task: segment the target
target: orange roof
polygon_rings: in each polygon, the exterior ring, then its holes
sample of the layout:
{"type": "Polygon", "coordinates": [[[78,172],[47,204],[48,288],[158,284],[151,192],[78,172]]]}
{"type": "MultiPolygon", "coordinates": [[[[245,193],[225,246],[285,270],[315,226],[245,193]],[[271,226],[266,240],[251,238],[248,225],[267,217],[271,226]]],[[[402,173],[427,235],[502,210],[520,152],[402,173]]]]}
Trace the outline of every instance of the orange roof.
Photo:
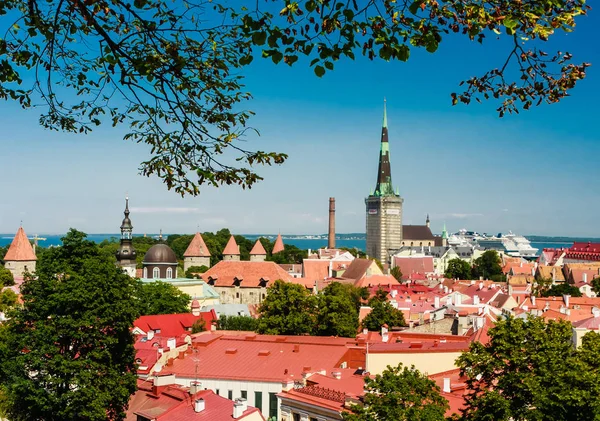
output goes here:
{"type": "Polygon", "coordinates": [[[239,247],[237,244],[233,235],[232,234],[222,254],[225,255],[238,255],[240,254],[239,247]]]}
{"type": "Polygon", "coordinates": [[[267,253],[259,239],[257,239],[257,240],[251,251],[250,250],[250,255],[266,255],[267,253]]]}
{"type": "Polygon", "coordinates": [[[196,233],[185,252],[183,256],[186,257],[209,257],[211,256],[210,252],[205,243],[201,234],[200,233],[196,233]]]}
{"type": "Polygon", "coordinates": [[[354,284],[357,287],[371,287],[383,285],[387,286],[390,285],[400,285],[399,281],[391,275],[373,275],[369,276],[365,276],[356,281],[354,284]]]}
{"type": "Polygon", "coordinates": [[[201,275],[201,278],[212,285],[220,287],[226,287],[233,286],[237,281],[240,287],[252,287],[267,286],[277,280],[282,280],[286,282],[291,281],[292,277],[278,265],[274,262],[266,261],[262,262],[242,261],[221,261],[201,275]]]}
{"type": "Polygon", "coordinates": [[[280,253],[278,252],[284,251],[284,244],[280,233],[278,235],[273,248],[272,253],[273,254],[280,253]]]}
{"type": "Polygon", "coordinates": [[[22,227],[20,227],[17,232],[4,258],[5,261],[36,261],[37,259],[34,252],[32,247],[22,227]]]}

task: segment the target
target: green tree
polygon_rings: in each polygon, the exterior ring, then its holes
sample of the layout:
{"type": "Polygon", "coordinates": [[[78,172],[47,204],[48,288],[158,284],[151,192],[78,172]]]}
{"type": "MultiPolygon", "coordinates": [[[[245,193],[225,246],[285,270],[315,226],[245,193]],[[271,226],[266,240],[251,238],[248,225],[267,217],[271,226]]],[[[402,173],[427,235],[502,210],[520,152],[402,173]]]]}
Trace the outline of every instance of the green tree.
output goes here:
{"type": "Polygon", "coordinates": [[[409,368],[400,364],[396,367],[388,366],[386,370],[372,378],[365,377],[365,394],[363,400],[363,405],[354,405],[352,413],[344,413],[342,418],[346,421],[372,421],[383,420],[406,421],[443,421],[445,412],[448,408],[448,402],[441,396],[439,387],[425,375],[420,372],[413,366],[409,368]]]}
{"type": "Polygon", "coordinates": [[[597,278],[592,279],[591,283],[592,287],[592,290],[597,294],[595,295],[600,296],[600,277],[595,277],[597,278]]]}
{"type": "Polygon", "coordinates": [[[4,267],[5,266],[0,265],[0,289],[5,286],[10,286],[14,285],[14,276],[13,278],[12,272],[4,267]]]}
{"type": "Polygon", "coordinates": [[[138,280],[136,283],[136,294],[138,310],[140,315],[173,314],[190,312],[189,305],[192,299],[190,295],[184,293],[176,287],[164,281],[143,282],[138,280]]]}
{"type": "Polygon", "coordinates": [[[475,259],[472,271],[473,278],[483,277],[485,279],[495,280],[496,282],[505,281],[505,278],[502,272],[501,260],[499,255],[496,250],[486,250],[481,256],[475,259]]]}
{"type": "Polygon", "coordinates": [[[122,420],[130,397],[136,387],[133,338],[129,330],[137,316],[133,280],[125,274],[92,242],[85,239],[86,234],[71,229],[62,240],[63,246],[50,249],[37,261],[36,276],[27,278],[21,286],[23,306],[13,311],[4,331],[0,354],[0,385],[6,396],[8,418],[15,421],[44,420],[122,420]]]}
{"type": "Polygon", "coordinates": [[[371,312],[362,320],[362,326],[370,331],[379,331],[383,325],[386,324],[390,327],[396,327],[407,326],[402,312],[394,307],[392,305],[387,299],[387,292],[380,288],[375,295],[369,301],[369,305],[371,308],[371,312]]]}
{"type": "Polygon", "coordinates": [[[201,274],[205,272],[209,269],[207,266],[203,265],[201,266],[190,266],[185,272],[185,277],[188,278],[200,278],[199,274],[201,274]]]}
{"type": "Polygon", "coordinates": [[[449,261],[446,270],[444,277],[452,279],[469,280],[473,279],[472,278],[471,267],[469,263],[459,258],[454,258],[449,261]]]}
{"type": "Polygon", "coordinates": [[[6,313],[9,310],[13,308],[17,305],[18,301],[18,295],[13,291],[9,289],[5,289],[7,290],[0,291],[0,312],[6,313]]]}
{"type": "Polygon", "coordinates": [[[200,318],[194,322],[192,326],[192,330],[191,333],[193,334],[202,332],[206,330],[206,323],[204,319],[202,318],[200,318]]]}
{"type": "Polygon", "coordinates": [[[575,297],[581,297],[582,295],[581,291],[576,287],[572,285],[565,283],[560,283],[562,284],[557,284],[546,290],[541,293],[541,297],[559,296],[568,295],[575,297]]]}
{"type": "Polygon", "coordinates": [[[395,266],[391,269],[390,273],[396,280],[400,282],[402,281],[402,277],[403,275],[401,270],[400,267],[396,266],[395,266]]]}
{"type": "Polygon", "coordinates": [[[463,375],[467,376],[468,392],[465,399],[467,405],[462,416],[465,421],[493,420],[506,421],[510,419],[515,421],[548,420],[558,421],[575,420],[600,420],[600,335],[591,332],[584,337],[580,348],[576,350],[571,343],[572,327],[568,321],[547,321],[538,317],[531,316],[526,319],[510,317],[497,323],[489,332],[490,342],[485,345],[473,341],[469,351],[462,354],[457,361],[463,375]]]}
{"type": "Polygon", "coordinates": [[[352,292],[347,286],[337,282],[331,282],[318,296],[318,308],[316,334],[322,336],[356,337],[359,325],[358,317],[359,313],[353,297],[352,292]]]}
{"type": "Polygon", "coordinates": [[[499,61],[499,67],[466,80],[463,93],[451,93],[452,105],[490,98],[499,101],[498,113],[513,112],[544,102],[553,103],[562,99],[586,74],[587,63],[571,63],[571,54],[561,52],[547,56],[534,41],[547,40],[554,32],[574,30],[576,16],[585,14],[589,7],[581,1],[506,2],[490,4],[472,0],[450,3],[379,0],[363,4],[359,2],[310,0],[261,2],[248,8],[246,2],[142,0],[128,2],[119,0],[69,1],[13,0],[0,3],[3,28],[11,28],[0,44],[3,65],[0,71],[0,96],[28,109],[42,101],[47,105],[39,122],[47,128],[85,134],[102,124],[130,126],[125,138],[148,146],[152,156],[141,164],[141,174],[157,176],[178,193],[199,194],[199,185],[239,184],[248,188],[261,179],[255,169],[257,165],[282,164],[288,156],[282,153],[248,150],[243,144],[251,111],[243,104],[252,97],[244,88],[241,70],[259,56],[291,66],[297,62],[309,62],[318,77],[333,69],[336,62],[361,54],[371,60],[406,61],[416,49],[434,53],[444,38],[461,36],[482,43],[490,32],[511,42],[512,48],[499,61]]]}
{"type": "Polygon", "coordinates": [[[316,323],[315,316],[317,312],[316,298],[308,292],[304,286],[294,283],[277,280],[268,288],[268,292],[266,297],[259,307],[258,333],[269,334],[293,335],[310,334],[314,332],[316,323]]]}
{"type": "Polygon", "coordinates": [[[247,331],[256,331],[258,326],[258,320],[252,317],[248,316],[231,316],[223,315],[218,318],[217,324],[217,330],[247,331]]]}

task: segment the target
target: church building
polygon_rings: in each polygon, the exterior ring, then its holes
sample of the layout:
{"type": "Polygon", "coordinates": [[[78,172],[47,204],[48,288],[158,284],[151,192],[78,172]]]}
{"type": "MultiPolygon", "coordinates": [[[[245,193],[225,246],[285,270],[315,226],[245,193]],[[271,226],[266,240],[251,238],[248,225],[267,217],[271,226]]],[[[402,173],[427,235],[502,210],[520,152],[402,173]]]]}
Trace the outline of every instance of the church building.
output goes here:
{"type": "Polygon", "coordinates": [[[394,191],[392,183],[387,121],[386,105],[384,99],[384,111],[380,147],[379,163],[376,186],[374,192],[365,199],[366,209],[366,252],[369,257],[376,258],[384,265],[388,263],[391,255],[401,248],[403,235],[402,228],[402,215],[403,201],[398,192],[394,191]]]}
{"type": "Polygon", "coordinates": [[[14,278],[22,278],[25,273],[31,273],[35,272],[37,258],[23,227],[20,227],[17,232],[4,258],[5,264],[5,268],[11,272],[14,278]]]}
{"type": "Polygon", "coordinates": [[[131,277],[136,277],[137,254],[133,246],[132,233],[133,228],[131,220],[129,217],[130,213],[128,206],[128,197],[126,197],[126,204],[124,214],[124,218],[120,227],[121,233],[120,246],[116,254],[116,258],[119,266],[131,277]]]}

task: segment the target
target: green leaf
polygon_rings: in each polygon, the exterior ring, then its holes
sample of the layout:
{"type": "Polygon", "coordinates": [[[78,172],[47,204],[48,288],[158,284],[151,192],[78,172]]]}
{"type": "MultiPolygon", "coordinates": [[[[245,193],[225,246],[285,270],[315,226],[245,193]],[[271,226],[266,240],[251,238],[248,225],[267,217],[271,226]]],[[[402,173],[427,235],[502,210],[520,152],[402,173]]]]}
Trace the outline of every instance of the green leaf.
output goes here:
{"type": "Polygon", "coordinates": [[[264,45],[266,41],[267,37],[267,35],[265,31],[260,31],[262,32],[257,32],[252,35],[252,42],[256,45],[264,45]]]}
{"type": "Polygon", "coordinates": [[[334,66],[332,62],[328,61],[324,62],[324,64],[325,68],[329,70],[333,70],[334,68],[334,66]]]}
{"type": "Polygon", "coordinates": [[[325,73],[325,69],[321,66],[316,66],[314,70],[315,75],[319,77],[322,77],[325,73]]]}

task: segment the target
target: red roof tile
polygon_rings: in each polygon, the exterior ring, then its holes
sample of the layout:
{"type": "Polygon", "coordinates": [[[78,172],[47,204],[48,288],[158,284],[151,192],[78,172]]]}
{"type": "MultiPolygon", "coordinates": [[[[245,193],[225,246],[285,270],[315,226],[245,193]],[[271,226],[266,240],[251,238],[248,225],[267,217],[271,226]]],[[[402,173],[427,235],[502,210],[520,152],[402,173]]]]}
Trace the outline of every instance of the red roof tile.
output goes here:
{"type": "Polygon", "coordinates": [[[278,234],[277,238],[274,245],[272,252],[272,254],[275,254],[280,252],[284,250],[284,244],[282,239],[281,234],[278,234]]]}
{"type": "Polygon", "coordinates": [[[258,238],[252,249],[250,252],[250,255],[266,255],[267,253],[259,239],[258,238]]]}
{"type": "Polygon", "coordinates": [[[400,282],[395,279],[392,275],[373,275],[369,276],[365,276],[360,279],[353,284],[357,287],[370,287],[389,286],[400,285],[400,282]]]}
{"type": "Polygon", "coordinates": [[[200,276],[206,282],[216,286],[232,286],[237,282],[242,287],[252,287],[267,286],[277,280],[290,281],[293,277],[274,262],[267,261],[263,262],[239,261],[220,261],[200,276]]]}
{"type": "Polygon", "coordinates": [[[186,257],[209,257],[211,256],[210,252],[205,243],[201,234],[200,233],[196,233],[185,252],[183,256],[186,257]]]}
{"type": "Polygon", "coordinates": [[[424,276],[430,274],[434,272],[433,257],[431,256],[426,256],[424,257],[394,257],[394,262],[395,266],[399,267],[402,274],[402,279],[416,279],[415,276],[410,275],[418,274],[424,276]]]}
{"type": "Polygon", "coordinates": [[[38,260],[29,241],[22,227],[20,227],[17,232],[4,258],[5,261],[33,261],[38,260]]]}
{"type": "Polygon", "coordinates": [[[222,335],[218,333],[203,333],[193,338],[193,346],[198,351],[196,357],[201,359],[202,363],[198,366],[190,354],[181,359],[174,359],[169,370],[178,377],[191,378],[196,377],[196,368],[198,378],[209,378],[275,382],[279,382],[286,378],[301,378],[304,371],[315,372],[325,369],[330,370],[338,367],[344,362],[358,364],[364,367],[365,361],[353,362],[357,355],[350,353],[355,346],[352,339],[327,337],[283,336],[249,334],[241,335],[222,335]]]}
{"type": "Polygon", "coordinates": [[[205,330],[209,330],[212,322],[218,318],[214,308],[207,312],[201,312],[199,316],[195,316],[190,313],[174,314],[152,315],[141,316],[135,321],[133,325],[147,334],[149,330],[160,330],[160,333],[156,333],[156,336],[167,337],[178,337],[185,333],[189,334],[194,323],[199,319],[205,320],[205,330]]]}
{"type": "Polygon", "coordinates": [[[232,234],[226,246],[223,251],[222,255],[238,255],[240,254],[239,247],[237,244],[233,235],[232,234]]]}
{"type": "MultiPolygon", "coordinates": [[[[202,390],[191,396],[189,391],[179,386],[172,385],[165,387],[159,387],[153,390],[151,383],[140,381],[138,383],[138,389],[130,399],[125,421],[136,421],[139,415],[148,419],[159,421],[231,421],[235,402],[215,394],[212,390],[202,390]],[[204,400],[205,408],[199,412],[194,411],[194,402],[198,399],[204,400]]],[[[242,420],[249,415],[260,411],[256,408],[249,406],[237,420],[242,420]]]]}
{"type": "Polygon", "coordinates": [[[308,281],[322,280],[330,277],[329,268],[332,263],[332,260],[310,259],[303,259],[303,277],[308,281]]]}

